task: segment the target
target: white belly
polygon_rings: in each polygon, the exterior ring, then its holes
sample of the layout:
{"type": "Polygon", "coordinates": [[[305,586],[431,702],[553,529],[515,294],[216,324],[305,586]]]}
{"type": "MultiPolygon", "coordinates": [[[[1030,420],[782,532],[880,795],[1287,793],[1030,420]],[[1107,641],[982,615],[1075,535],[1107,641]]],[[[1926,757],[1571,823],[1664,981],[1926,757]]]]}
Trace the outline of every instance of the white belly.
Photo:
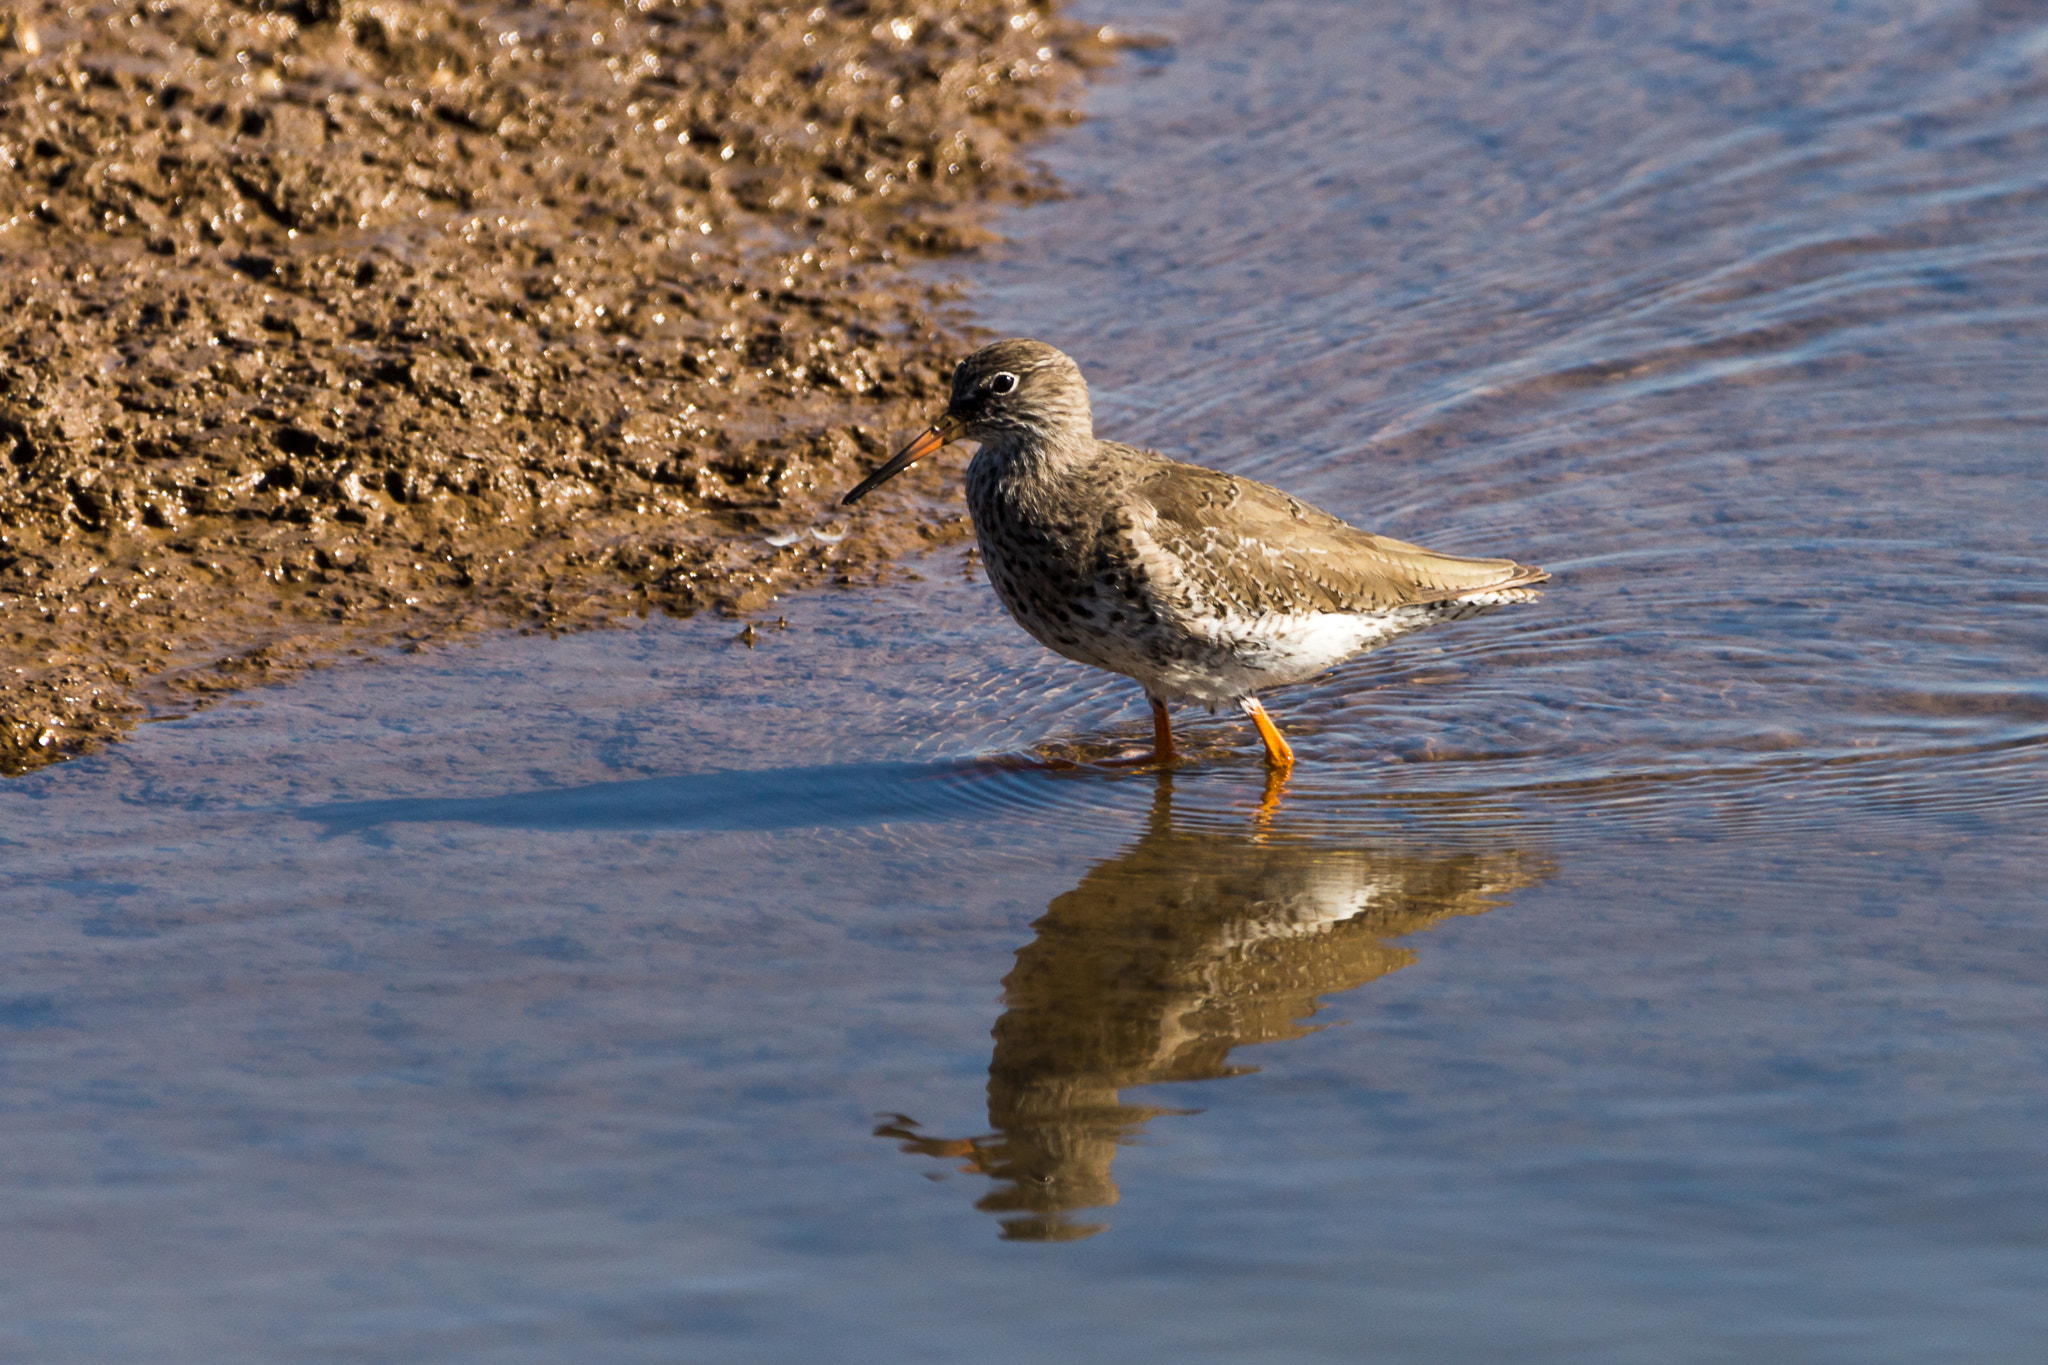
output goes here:
{"type": "Polygon", "coordinates": [[[1346,660],[1431,624],[1440,614],[1428,607],[1407,607],[1383,613],[1245,617],[1225,614],[1191,631],[1202,647],[1189,651],[1186,658],[1165,660],[1155,679],[1138,678],[1166,700],[1198,703],[1211,707],[1233,704],[1259,691],[1312,678],[1346,660]]]}

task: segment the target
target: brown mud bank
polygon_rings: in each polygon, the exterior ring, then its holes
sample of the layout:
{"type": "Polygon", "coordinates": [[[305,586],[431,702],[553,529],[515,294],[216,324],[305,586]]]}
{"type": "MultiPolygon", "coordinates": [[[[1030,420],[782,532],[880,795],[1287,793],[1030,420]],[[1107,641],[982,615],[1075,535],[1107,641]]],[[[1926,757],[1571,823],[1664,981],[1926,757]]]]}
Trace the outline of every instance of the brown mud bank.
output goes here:
{"type": "Polygon", "coordinates": [[[787,587],[871,580],[897,551],[964,533],[939,471],[904,481],[897,515],[836,519],[833,501],[941,398],[964,329],[902,260],[972,246],[987,206],[1048,191],[1017,148],[1056,118],[1074,72],[1106,61],[1116,40],[1015,0],[845,0],[816,7],[758,2],[149,1],[17,6],[0,16],[0,768],[18,773],[116,734],[143,714],[350,649],[442,638],[479,622],[569,628],[644,610],[756,612],[787,587]]]}

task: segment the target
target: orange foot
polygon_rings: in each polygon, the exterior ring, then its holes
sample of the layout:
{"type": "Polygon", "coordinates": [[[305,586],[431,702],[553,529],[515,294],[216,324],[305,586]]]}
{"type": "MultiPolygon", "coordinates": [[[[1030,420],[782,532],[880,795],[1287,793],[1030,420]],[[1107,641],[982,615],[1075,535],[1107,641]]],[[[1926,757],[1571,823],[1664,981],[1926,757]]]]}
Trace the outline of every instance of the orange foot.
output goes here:
{"type": "Polygon", "coordinates": [[[1003,755],[987,760],[992,766],[1005,769],[1066,771],[1086,767],[1137,767],[1175,762],[1177,755],[1166,706],[1161,700],[1148,696],[1153,722],[1153,746],[1150,752],[1133,750],[1107,757],[1084,760],[1041,755],[1023,756],[1003,755]]]}
{"type": "Polygon", "coordinates": [[[1242,707],[1252,717],[1267,751],[1269,766],[1283,773],[1292,767],[1295,757],[1291,747],[1256,697],[1248,697],[1242,703],[1242,707]]]}

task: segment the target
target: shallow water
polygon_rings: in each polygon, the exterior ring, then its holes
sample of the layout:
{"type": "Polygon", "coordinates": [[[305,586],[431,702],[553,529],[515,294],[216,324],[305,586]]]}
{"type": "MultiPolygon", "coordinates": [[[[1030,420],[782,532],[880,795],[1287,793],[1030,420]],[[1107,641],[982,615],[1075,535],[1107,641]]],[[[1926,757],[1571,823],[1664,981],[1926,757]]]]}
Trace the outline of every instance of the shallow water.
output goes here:
{"type": "Polygon", "coordinates": [[[1144,741],[1131,687],[1051,660],[1011,627],[953,550],[886,591],[799,599],[749,650],[718,620],[486,645],[327,671],[0,789],[10,948],[1,1004],[9,1352],[31,1359],[1111,1360],[2014,1361],[2047,1332],[2045,1091],[2048,496],[2039,477],[2048,314],[2048,29],[2030,6],[1470,7],[1126,4],[1096,12],[1177,39],[1106,81],[1049,155],[1075,197],[1016,216],[1005,256],[972,267],[979,316],[1069,348],[1095,380],[1100,429],[1279,483],[1367,526],[1455,551],[1515,554],[1558,575],[1541,605],[1424,635],[1273,701],[1303,764],[1276,794],[1241,722],[1186,717],[1191,760],[1173,773],[1016,765],[1035,746],[1086,759],[1144,741]]]}

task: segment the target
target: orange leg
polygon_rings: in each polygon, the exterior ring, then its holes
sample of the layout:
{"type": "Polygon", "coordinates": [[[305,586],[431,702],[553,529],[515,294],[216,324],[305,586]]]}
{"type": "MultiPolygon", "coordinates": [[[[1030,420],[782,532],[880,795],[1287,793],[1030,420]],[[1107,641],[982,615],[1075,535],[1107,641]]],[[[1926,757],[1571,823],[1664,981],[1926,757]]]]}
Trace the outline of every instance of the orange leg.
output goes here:
{"type": "Polygon", "coordinates": [[[1270,767],[1283,771],[1290,769],[1294,761],[1293,751],[1260,702],[1255,697],[1246,699],[1242,704],[1245,711],[1250,715],[1258,729],[1266,750],[1270,767]]]}
{"type": "Polygon", "coordinates": [[[1160,699],[1148,696],[1152,715],[1154,735],[1154,752],[1152,757],[1154,762],[1169,762],[1175,758],[1175,750],[1167,707],[1160,699]]]}

